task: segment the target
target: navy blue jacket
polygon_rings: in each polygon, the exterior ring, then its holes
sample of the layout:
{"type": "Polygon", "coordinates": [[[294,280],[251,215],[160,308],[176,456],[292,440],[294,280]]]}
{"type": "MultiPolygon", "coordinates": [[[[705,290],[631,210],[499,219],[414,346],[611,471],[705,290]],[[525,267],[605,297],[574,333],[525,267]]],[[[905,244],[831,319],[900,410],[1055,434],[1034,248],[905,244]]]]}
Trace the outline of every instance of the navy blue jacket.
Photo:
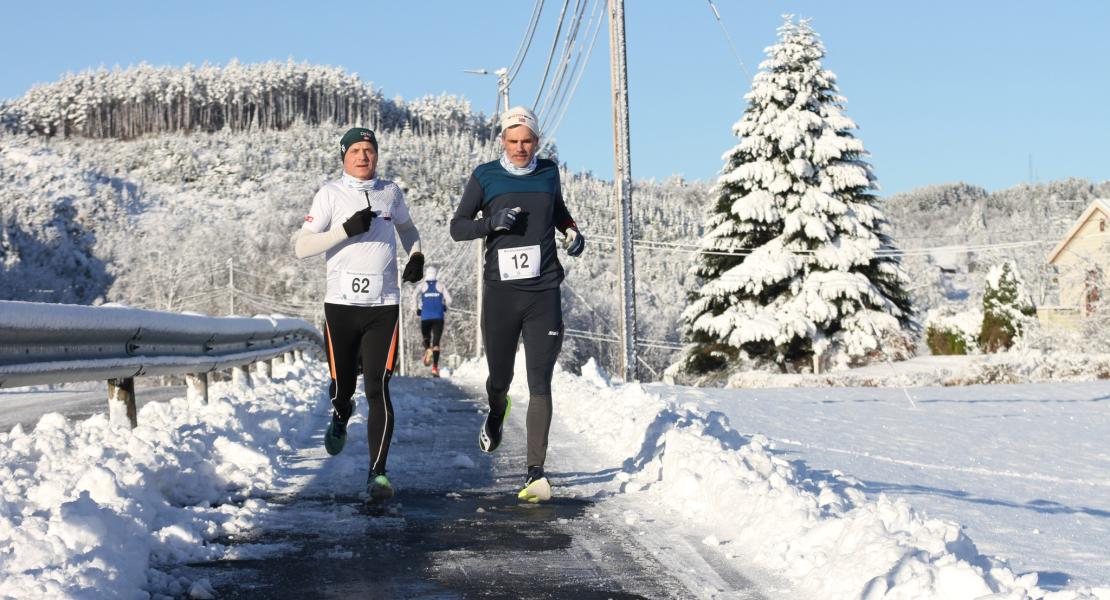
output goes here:
{"type": "Polygon", "coordinates": [[[558,287],[564,278],[564,271],[556,255],[555,230],[562,232],[575,224],[563,200],[558,165],[549,159],[538,159],[536,168],[527,175],[512,175],[497,160],[480,165],[473,172],[467,183],[450,225],[451,237],[458,242],[485,237],[484,280],[524,290],[540,290],[558,287]],[[538,245],[540,249],[540,267],[538,277],[502,281],[498,265],[498,250],[526,247],[538,245]],[[522,208],[513,227],[506,231],[493,232],[488,219],[501,208],[522,208]]]}

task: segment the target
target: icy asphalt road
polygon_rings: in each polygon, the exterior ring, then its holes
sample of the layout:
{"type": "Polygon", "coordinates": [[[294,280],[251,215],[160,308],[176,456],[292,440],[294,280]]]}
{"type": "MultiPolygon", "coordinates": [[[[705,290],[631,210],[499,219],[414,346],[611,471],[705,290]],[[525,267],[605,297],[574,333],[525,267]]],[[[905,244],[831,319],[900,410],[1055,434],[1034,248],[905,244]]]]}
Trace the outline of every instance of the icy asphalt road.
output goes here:
{"type": "MultiPolygon", "coordinates": [[[[557,498],[540,505],[521,503],[515,497],[524,476],[524,407],[517,404],[511,413],[503,445],[494,455],[484,455],[476,449],[484,395],[441,380],[398,378],[391,383],[397,424],[388,465],[398,494],[383,514],[367,510],[363,503],[367,466],[365,399],[360,395],[347,446],[341,456],[328,457],[321,446],[325,414],[314,415],[321,427],[311,447],[298,449],[283,466],[285,487],[272,498],[274,509],[262,516],[249,537],[223,541],[240,547],[239,559],[192,565],[194,578],[208,577],[220,598],[723,598],[762,598],[751,582],[732,565],[718,559],[694,538],[664,521],[625,523],[621,497],[604,491],[620,465],[573,470],[548,469],[557,498]]],[[[552,433],[551,466],[592,464],[556,426],[552,433]]]]}
{"type": "MultiPolygon", "coordinates": [[[[0,432],[7,432],[18,423],[26,430],[32,429],[42,415],[53,412],[60,413],[73,420],[80,420],[95,414],[107,412],[108,406],[106,382],[88,382],[61,386],[55,389],[37,388],[22,388],[0,389],[0,432]]],[[[136,380],[139,386],[136,390],[136,405],[138,409],[148,402],[158,402],[185,396],[186,390],[183,385],[165,386],[152,385],[158,378],[141,378],[136,380]]]]}

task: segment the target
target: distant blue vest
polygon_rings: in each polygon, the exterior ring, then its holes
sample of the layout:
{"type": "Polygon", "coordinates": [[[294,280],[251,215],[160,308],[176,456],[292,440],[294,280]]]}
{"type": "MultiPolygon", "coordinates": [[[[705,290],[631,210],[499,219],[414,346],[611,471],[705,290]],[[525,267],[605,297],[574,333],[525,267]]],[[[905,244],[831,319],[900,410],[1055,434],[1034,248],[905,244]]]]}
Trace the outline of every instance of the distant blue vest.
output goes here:
{"type": "Polygon", "coordinates": [[[444,307],[443,294],[436,289],[436,281],[427,281],[427,290],[422,293],[421,298],[421,320],[444,320],[444,307]]]}

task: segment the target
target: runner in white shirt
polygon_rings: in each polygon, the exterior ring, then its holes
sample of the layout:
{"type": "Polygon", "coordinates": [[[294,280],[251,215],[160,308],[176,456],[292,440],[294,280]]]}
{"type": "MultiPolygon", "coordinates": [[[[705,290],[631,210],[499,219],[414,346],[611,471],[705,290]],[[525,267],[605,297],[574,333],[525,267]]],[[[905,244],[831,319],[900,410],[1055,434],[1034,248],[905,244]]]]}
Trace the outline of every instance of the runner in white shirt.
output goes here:
{"type": "Polygon", "coordinates": [[[396,238],[400,239],[410,257],[401,279],[414,283],[422,279],[424,261],[418,233],[398,185],[376,177],[378,143],[370,129],[352,128],[341,138],[340,147],[344,170],[342,178],[327,183],[318,191],[301,230],[294,237],[295,253],[300,259],[325,253],[327,273],[325,308],[327,350],[331,374],[332,418],[325,435],[325,449],[332,455],[338,454],[345,444],[347,423],[351,415],[360,360],[369,409],[368,434],[370,461],[368,488],[370,502],[382,502],[393,496],[393,488],[386,475],[386,464],[394,423],[388,385],[397,354],[398,301],[400,293],[397,281],[396,238]]]}

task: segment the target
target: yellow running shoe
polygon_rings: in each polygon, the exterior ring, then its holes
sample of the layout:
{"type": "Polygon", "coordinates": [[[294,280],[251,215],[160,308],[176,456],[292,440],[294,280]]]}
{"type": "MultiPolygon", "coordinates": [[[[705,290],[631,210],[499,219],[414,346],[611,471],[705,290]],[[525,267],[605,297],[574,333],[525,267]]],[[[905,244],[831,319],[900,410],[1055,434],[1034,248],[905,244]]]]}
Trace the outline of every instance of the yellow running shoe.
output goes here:
{"type": "Polygon", "coordinates": [[[545,477],[542,466],[530,466],[529,472],[525,487],[518,494],[518,499],[533,503],[550,500],[552,497],[552,488],[547,478],[545,477]]]}

